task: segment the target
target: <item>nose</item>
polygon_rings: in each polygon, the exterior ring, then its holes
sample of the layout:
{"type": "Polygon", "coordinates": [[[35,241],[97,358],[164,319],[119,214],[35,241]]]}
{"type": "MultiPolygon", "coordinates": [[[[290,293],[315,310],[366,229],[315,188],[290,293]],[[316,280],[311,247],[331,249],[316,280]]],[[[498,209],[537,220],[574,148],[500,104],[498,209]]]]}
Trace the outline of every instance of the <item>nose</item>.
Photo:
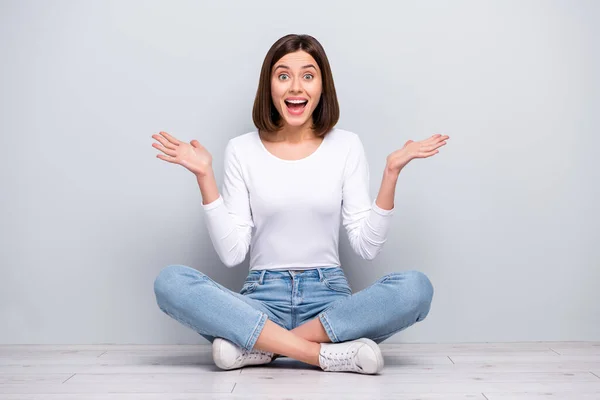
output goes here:
{"type": "Polygon", "coordinates": [[[292,82],[291,89],[290,89],[291,91],[296,93],[301,91],[302,86],[301,84],[301,80],[297,79],[294,79],[292,82]]]}

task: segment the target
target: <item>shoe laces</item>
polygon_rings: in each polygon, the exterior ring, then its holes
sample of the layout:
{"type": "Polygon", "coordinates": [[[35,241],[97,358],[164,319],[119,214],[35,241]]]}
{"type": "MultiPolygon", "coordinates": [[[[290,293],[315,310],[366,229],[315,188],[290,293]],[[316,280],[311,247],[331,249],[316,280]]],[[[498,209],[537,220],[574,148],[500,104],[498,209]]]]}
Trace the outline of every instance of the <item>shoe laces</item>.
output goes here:
{"type": "Polygon", "coordinates": [[[339,353],[337,352],[326,352],[325,354],[321,354],[322,357],[326,359],[327,369],[333,370],[340,369],[346,369],[349,367],[352,369],[361,369],[356,364],[354,355],[358,349],[352,348],[351,350],[344,352],[339,353]]]}
{"type": "Polygon", "coordinates": [[[269,352],[267,352],[257,349],[249,350],[242,348],[241,349],[241,353],[239,357],[238,356],[238,360],[243,359],[263,359],[268,358],[268,359],[272,358],[273,354],[269,352]]]}

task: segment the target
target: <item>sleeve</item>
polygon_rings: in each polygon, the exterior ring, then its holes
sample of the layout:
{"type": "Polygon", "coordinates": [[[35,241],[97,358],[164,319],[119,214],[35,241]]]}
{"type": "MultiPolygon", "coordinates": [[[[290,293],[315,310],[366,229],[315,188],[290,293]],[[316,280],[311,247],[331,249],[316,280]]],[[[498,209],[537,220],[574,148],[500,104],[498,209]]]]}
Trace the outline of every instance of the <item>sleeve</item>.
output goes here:
{"type": "Polygon", "coordinates": [[[248,189],[243,179],[241,164],[236,154],[233,142],[229,140],[225,150],[224,159],[224,175],[222,189],[219,198],[210,203],[202,205],[205,212],[205,218],[212,243],[221,261],[228,267],[233,267],[243,262],[249,249],[252,232],[254,225],[251,213],[248,189]]]}
{"type": "Polygon", "coordinates": [[[352,249],[365,260],[373,260],[381,250],[386,240],[391,222],[395,209],[385,210],[376,205],[375,200],[371,201],[369,193],[369,168],[364,148],[358,135],[353,134],[345,164],[342,192],[342,222],[347,233],[352,249]]]}

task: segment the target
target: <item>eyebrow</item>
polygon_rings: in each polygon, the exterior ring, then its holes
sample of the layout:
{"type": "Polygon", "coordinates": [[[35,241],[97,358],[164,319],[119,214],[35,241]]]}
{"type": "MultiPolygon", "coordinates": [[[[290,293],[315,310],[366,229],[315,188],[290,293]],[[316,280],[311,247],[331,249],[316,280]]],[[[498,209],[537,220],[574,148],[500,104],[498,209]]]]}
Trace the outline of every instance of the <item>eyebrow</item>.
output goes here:
{"type": "MultiPolygon", "coordinates": [[[[314,65],[310,64],[300,67],[302,68],[300,69],[311,68],[311,67],[314,68],[316,71],[316,67],[314,65]]],[[[285,65],[279,65],[275,68],[274,72],[275,71],[279,68],[285,68],[289,69],[289,67],[285,65]]]]}

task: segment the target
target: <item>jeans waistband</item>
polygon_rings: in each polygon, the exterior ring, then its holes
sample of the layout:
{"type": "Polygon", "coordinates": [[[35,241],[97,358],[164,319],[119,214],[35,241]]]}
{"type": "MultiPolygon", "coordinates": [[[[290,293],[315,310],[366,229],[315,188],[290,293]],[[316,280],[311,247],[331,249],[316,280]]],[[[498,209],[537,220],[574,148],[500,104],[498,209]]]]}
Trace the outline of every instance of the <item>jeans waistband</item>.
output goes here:
{"type": "Polygon", "coordinates": [[[335,267],[320,267],[301,270],[261,270],[251,271],[248,276],[247,280],[254,280],[262,284],[264,280],[281,279],[293,279],[297,277],[303,278],[316,277],[321,281],[326,277],[336,274],[345,274],[340,266],[335,267]]]}

